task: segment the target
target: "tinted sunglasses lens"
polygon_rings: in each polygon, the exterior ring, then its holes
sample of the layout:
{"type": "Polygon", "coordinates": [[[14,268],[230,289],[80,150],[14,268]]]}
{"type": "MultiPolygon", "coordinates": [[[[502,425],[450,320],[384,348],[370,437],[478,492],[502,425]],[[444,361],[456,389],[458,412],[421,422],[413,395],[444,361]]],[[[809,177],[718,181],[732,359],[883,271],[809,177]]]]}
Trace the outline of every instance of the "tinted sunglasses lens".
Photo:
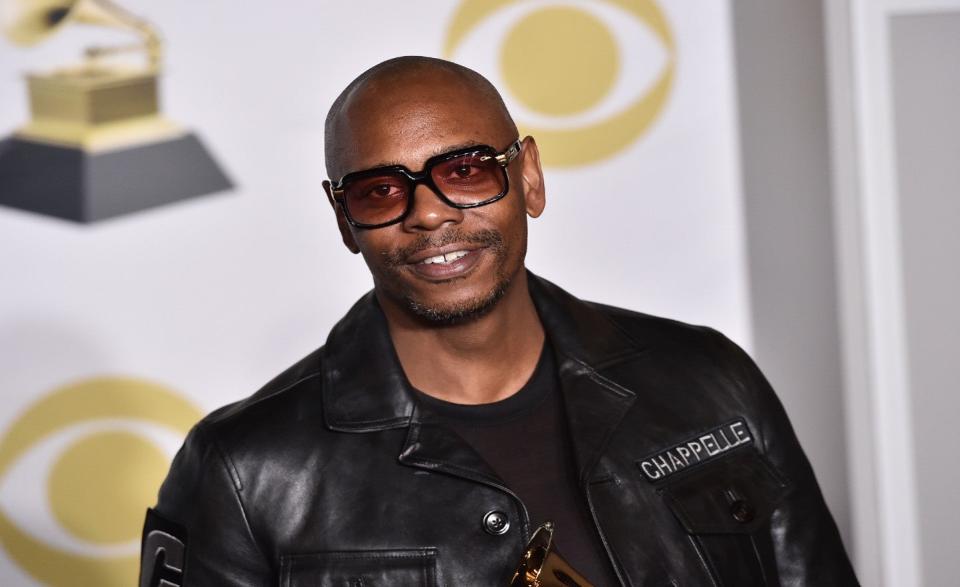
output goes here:
{"type": "Polygon", "coordinates": [[[389,222],[402,216],[407,204],[410,188],[408,179],[401,174],[384,174],[350,180],[343,185],[344,201],[351,218],[357,223],[369,225],[375,225],[389,222]]]}
{"type": "Polygon", "coordinates": [[[439,190],[450,200],[456,204],[466,205],[479,203],[502,195],[506,188],[506,173],[494,157],[484,152],[467,154],[436,163],[431,170],[431,178],[439,190]]]}

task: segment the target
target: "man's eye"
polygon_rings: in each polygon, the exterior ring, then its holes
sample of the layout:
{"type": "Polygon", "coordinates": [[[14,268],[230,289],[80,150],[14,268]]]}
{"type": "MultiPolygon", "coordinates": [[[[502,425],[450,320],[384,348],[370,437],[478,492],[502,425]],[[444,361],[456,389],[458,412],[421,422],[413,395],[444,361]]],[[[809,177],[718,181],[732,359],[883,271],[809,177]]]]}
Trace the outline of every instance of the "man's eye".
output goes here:
{"type": "Polygon", "coordinates": [[[464,163],[451,169],[449,178],[459,180],[475,178],[481,171],[477,166],[464,163]]]}
{"type": "Polygon", "coordinates": [[[397,197],[402,195],[402,191],[399,186],[388,184],[380,184],[369,189],[367,193],[367,197],[379,199],[397,197]]]}

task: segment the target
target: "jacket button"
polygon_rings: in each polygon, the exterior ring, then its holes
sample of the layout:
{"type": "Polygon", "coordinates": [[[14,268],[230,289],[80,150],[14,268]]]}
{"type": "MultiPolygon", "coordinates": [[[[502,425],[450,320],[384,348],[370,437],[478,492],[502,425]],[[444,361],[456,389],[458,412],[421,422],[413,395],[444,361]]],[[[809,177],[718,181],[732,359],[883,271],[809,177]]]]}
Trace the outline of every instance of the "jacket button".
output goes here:
{"type": "Polygon", "coordinates": [[[749,503],[743,500],[737,500],[730,504],[730,513],[734,520],[741,523],[750,523],[754,518],[754,510],[749,503]]]}
{"type": "Polygon", "coordinates": [[[510,524],[509,520],[506,514],[500,511],[495,510],[487,513],[483,519],[483,527],[486,532],[495,536],[503,535],[509,530],[510,524]]]}

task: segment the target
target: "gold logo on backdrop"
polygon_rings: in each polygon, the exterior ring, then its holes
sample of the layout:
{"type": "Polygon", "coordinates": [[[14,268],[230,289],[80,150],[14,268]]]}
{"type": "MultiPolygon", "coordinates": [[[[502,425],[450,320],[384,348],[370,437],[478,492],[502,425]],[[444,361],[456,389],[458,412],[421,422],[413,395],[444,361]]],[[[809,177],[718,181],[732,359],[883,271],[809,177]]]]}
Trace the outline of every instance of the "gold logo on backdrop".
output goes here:
{"type": "MultiPolygon", "coordinates": [[[[533,112],[561,119],[584,113],[599,104],[612,90],[620,75],[620,47],[606,24],[589,11],[570,3],[540,6],[525,14],[513,23],[500,48],[499,69],[507,88],[516,99],[533,112]]],[[[636,141],[659,116],[668,98],[675,77],[676,49],[673,34],[661,9],[654,0],[606,0],[610,4],[631,15],[650,30],[666,52],[666,62],[652,86],[620,110],[601,120],[572,127],[552,128],[542,124],[527,124],[518,119],[523,132],[534,136],[542,148],[544,162],[549,165],[564,167],[593,163],[610,157],[636,141]]],[[[477,25],[496,12],[524,0],[464,0],[455,12],[442,50],[448,59],[477,25]]]]}
{"type": "MultiPolygon", "coordinates": [[[[50,544],[17,525],[4,513],[0,511],[0,541],[10,558],[40,582],[56,587],[83,585],[124,586],[135,584],[139,570],[139,538],[146,508],[155,502],[157,490],[169,466],[166,452],[144,436],[109,424],[119,421],[158,425],[182,437],[201,416],[200,411],[181,396],[162,386],[142,380],[116,377],[104,377],[86,380],[59,388],[33,405],[13,423],[0,440],[0,477],[7,475],[12,467],[30,448],[52,435],[80,424],[103,423],[81,434],[56,456],[46,479],[46,501],[53,518],[65,532],[80,543],[112,553],[101,556],[77,554],[50,544]]],[[[23,486],[19,491],[37,491],[23,486]]]]}

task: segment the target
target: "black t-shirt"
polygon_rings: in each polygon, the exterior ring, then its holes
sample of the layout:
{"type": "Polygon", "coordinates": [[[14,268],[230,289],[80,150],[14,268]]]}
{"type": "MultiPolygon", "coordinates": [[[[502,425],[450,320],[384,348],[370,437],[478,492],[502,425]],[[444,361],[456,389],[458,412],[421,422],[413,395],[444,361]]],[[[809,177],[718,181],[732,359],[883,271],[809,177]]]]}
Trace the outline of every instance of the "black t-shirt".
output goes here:
{"type": "Polygon", "coordinates": [[[585,498],[579,488],[552,347],[546,343],[532,378],[515,394],[503,400],[487,404],[469,405],[450,403],[419,392],[420,398],[425,407],[433,412],[475,449],[527,507],[532,527],[536,528],[545,521],[552,521],[555,526],[554,539],[558,550],[567,561],[586,578],[599,587],[616,584],[612,568],[590,517],[585,498]]]}

